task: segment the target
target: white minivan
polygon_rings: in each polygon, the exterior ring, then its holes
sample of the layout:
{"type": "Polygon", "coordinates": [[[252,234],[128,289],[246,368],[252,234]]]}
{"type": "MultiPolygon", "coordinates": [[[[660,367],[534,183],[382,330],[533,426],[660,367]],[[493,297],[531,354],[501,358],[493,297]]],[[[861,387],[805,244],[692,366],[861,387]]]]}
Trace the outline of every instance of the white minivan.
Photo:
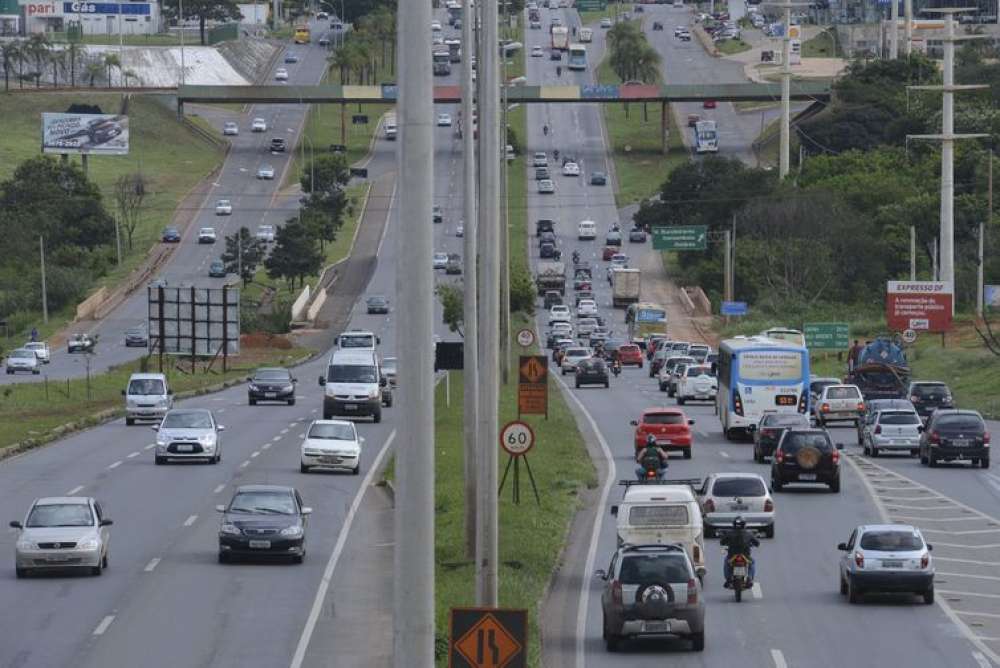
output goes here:
{"type": "Polygon", "coordinates": [[[328,420],[336,416],[346,416],[371,417],[376,424],[381,421],[382,405],[391,405],[391,397],[387,402],[385,398],[385,390],[389,390],[386,378],[382,375],[377,354],[372,349],[354,348],[341,348],[333,353],[329,361],[326,374],[319,377],[319,385],[324,387],[323,419],[328,420]]]}
{"type": "Polygon", "coordinates": [[[370,331],[354,330],[347,330],[340,335],[337,339],[337,345],[339,349],[349,349],[354,350],[358,349],[374,351],[380,342],[380,338],[370,331]]]}
{"type": "Polygon", "coordinates": [[[397,123],[395,117],[387,117],[384,123],[384,136],[386,140],[394,141],[397,137],[397,123]]]}
{"type": "Polygon", "coordinates": [[[585,220],[578,223],[578,240],[594,240],[597,236],[596,223],[593,221],[585,220]]]}
{"type": "Polygon", "coordinates": [[[173,406],[173,392],[169,387],[166,376],[161,373],[133,373],[130,378],[126,389],[122,390],[122,395],[125,399],[126,417],[126,425],[133,425],[136,420],[161,420],[164,416],[173,406]]]}

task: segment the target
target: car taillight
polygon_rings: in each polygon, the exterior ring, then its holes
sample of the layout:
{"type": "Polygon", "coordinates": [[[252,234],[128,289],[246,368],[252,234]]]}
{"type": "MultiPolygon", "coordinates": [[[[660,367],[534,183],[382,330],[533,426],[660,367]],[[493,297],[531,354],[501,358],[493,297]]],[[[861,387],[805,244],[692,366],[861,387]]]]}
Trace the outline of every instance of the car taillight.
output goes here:
{"type": "Polygon", "coordinates": [[[910,400],[913,403],[918,403],[920,400],[920,398],[916,395],[911,395],[910,400]]]}
{"type": "Polygon", "coordinates": [[[620,580],[616,580],[612,582],[611,591],[612,599],[615,603],[620,604],[622,603],[622,586],[620,580]]]}
{"type": "Polygon", "coordinates": [[[763,437],[774,437],[776,433],[776,430],[770,429],[762,429],[764,430],[760,430],[760,435],[763,437]]]}
{"type": "Polygon", "coordinates": [[[830,405],[827,403],[823,403],[821,406],[821,411],[824,412],[829,412],[830,410],[830,405]]]}
{"type": "Polygon", "coordinates": [[[863,402],[859,402],[857,405],[857,409],[859,412],[863,412],[865,407],[865,406],[863,402]]]}
{"type": "Polygon", "coordinates": [[[983,444],[985,445],[989,445],[990,443],[990,434],[989,432],[985,432],[983,438],[983,444]]]}
{"type": "Polygon", "coordinates": [[[775,459],[778,464],[782,463],[784,459],[784,455],[783,451],[779,450],[775,452],[775,459]]]}
{"type": "Polygon", "coordinates": [[[734,388],[733,395],[734,411],[737,415],[742,416],[744,415],[744,411],[741,397],[738,390],[734,388]]]}
{"type": "Polygon", "coordinates": [[[881,425],[877,425],[874,431],[874,434],[881,434],[882,432],[881,425]]]}
{"type": "Polygon", "coordinates": [[[835,465],[839,464],[840,453],[836,450],[834,450],[831,455],[832,459],[832,463],[835,465]]]}
{"type": "Polygon", "coordinates": [[[860,552],[855,552],[854,558],[856,565],[860,568],[864,568],[864,555],[860,552]]]}
{"type": "Polygon", "coordinates": [[[921,569],[926,569],[929,565],[930,558],[929,553],[924,553],[921,558],[920,565],[921,569]]]}
{"type": "Polygon", "coordinates": [[[798,413],[803,414],[807,413],[808,407],[807,401],[808,395],[808,391],[804,389],[802,393],[801,393],[798,405],[798,413]]]}
{"type": "Polygon", "coordinates": [[[932,444],[940,444],[940,435],[935,431],[930,433],[928,441],[932,444]]]}
{"type": "Polygon", "coordinates": [[[704,509],[705,513],[710,513],[715,512],[716,509],[714,501],[711,499],[709,499],[704,502],[704,509]]]}
{"type": "Polygon", "coordinates": [[[771,499],[767,499],[764,504],[764,512],[773,512],[774,508],[774,505],[772,500],[771,499]]]}
{"type": "Polygon", "coordinates": [[[698,599],[698,592],[697,585],[695,579],[692,578],[688,580],[687,597],[687,604],[696,604],[698,599]]]}

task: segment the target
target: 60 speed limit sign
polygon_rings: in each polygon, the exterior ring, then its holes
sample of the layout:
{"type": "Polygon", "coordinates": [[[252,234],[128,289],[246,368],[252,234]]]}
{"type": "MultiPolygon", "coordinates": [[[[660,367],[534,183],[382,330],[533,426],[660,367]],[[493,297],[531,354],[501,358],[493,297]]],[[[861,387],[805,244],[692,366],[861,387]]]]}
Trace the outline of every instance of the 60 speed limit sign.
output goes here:
{"type": "Polygon", "coordinates": [[[534,432],[527,423],[520,421],[513,421],[506,424],[501,431],[500,436],[500,443],[504,450],[514,457],[525,455],[533,446],[535,438],[534,432]]]}

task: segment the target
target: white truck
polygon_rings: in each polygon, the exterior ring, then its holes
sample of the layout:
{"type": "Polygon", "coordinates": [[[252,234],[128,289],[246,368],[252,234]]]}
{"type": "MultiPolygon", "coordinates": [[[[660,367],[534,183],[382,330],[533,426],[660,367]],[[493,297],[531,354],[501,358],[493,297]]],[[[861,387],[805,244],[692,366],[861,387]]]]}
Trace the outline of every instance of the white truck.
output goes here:
{"type": "Polygon", "coordinates": [[[582,27],[578,29],[579,41],[582,43],[588,43],[592,42],[593,36],[593,29],[585,27],[582,27]]]}
{"type": "Polygon", "coordinates": [[[620,268],[612,271],[612,303],[615,308],[627,306],[629,304],[639,302],[641,279],[641,271],[636,268],[620,268]]]}

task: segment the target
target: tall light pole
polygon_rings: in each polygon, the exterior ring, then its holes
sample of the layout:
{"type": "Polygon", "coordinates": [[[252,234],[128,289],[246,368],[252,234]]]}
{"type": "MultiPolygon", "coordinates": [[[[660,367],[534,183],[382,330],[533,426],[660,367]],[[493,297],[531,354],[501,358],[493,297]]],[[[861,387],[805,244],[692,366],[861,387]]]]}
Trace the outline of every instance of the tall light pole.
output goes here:
{"type": "Polygon", "coordinates": [[[790,157],[790,122],[791,40],[790,36],[791,18],[791,9],[798,7],[808,7],[809,3],[783,1],[764,3],[773,8],[779,8],[784,10],[784,30],[782,44],[782,88],[779,159],[779,177],[783,179],[789,173],[790,157]]]}
{"type": "Polygon", "coordinates": [[[180,71],[180,85],[185,85],[186,70],[185,59],[184,25],[183,12],[183,0],[178,0],[179,6],[179,11],[180,45],[181,66],[180,71]]]}
{"type": "Polygon", "coordinates": [[[398,167],[400,212],[397,254],[397,288],[399,319],[407,324],[407,331],[398,344],[401,424],[406,424],[395,451],[397,459],[397,501],[395,508],[393,663],[398,668],[434,665],[435,616],[434,599],[434,432],[433,313],[432,236],[431,232],[433,180],[433,112],[431,60],[431,5],[429,0],[415,0],[399,3],[399,25],[406,28],[397,31],[399,66],[399,140],[398,167]]]}

